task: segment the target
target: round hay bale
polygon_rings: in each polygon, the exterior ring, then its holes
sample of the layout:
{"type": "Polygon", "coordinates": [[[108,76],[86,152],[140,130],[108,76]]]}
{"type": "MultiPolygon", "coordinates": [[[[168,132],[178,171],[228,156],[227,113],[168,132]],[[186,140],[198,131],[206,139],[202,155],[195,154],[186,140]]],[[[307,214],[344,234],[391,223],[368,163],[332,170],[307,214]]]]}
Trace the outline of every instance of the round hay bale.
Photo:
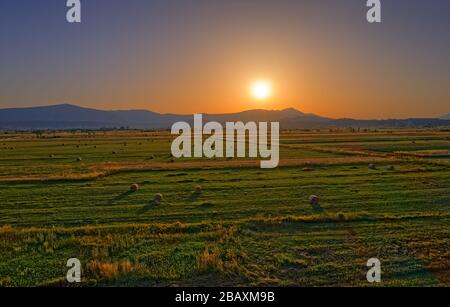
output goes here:
{"type": "Polygon", "coordinates": [[[130,191],[133,192],[137,192],[139,189],[139,185],[135,183],[133,183],[130,187],[130,191]]]}
{"type": "Polygon", "coordinates": [[[163,195],[161,193],[157,193],[156,195],[155,193],[154,200],[155,202],[159,204],[163,199],[163,195]]]}
{"type": "Polygon", "coordinates": [[[115,155],[116,153],[116,151],[112,151],[112,154],[115,155]]]}
{"type": "Polygon", "coordinates": [[[81,157],[77,157],[76,161],[79,162],[83,161],[82,160],[82,158],[81,157]]]}
{"type": "Polygon", "coordinates": [[[198,184],[195,188],[195,192],[196,194],[200,194],[202,191],[202,187],[199,185],[198,184]]]}
{"type": "Polygon", "coordinates": [[[392,165],[390,165],[386,168],[391,171],[395,170],[395,167],[392,165]]]}
{"type": "Polygon", "coordinates": [[[375,169],[376,168],[375,164],[371,163],[368,165],[369,170],[370,169],[375,169]]]}
{"type": "Polygon", "coordinates": [[[313,209],[313,210],[317,210],[317,211],[321,210],[320,204],[319,201],[319,197],[315,195],[311,195],[309,198],[310,203],[313,209]]]}
{"type": "Polygon", "coordinates": [[[49,158],[54,158],[54,155],[53,154],[49,154],[49,158]]]}
{"type": "Polygon", "coordinates": [[[318,206],[319,204],[319,197],[315,195],[311,195],[309,198],[309,201],[312,206],[318,206]]]}

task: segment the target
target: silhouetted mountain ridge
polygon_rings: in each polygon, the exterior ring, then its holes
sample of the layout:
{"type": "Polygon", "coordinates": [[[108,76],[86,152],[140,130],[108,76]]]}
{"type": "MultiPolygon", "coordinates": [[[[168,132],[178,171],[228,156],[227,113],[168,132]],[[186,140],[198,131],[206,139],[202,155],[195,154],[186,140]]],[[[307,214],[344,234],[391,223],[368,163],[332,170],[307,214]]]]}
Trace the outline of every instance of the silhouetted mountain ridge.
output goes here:
{"type": "MultiPolygon", "coordinates": [[[[57,105],[37,107],[0,109],[0,129],[14,129],[18,130],[37,129],[91,129],[127,127],[132,128],[163,129],[170,128],[173,123],[180,121],[193,122],[193,115],[162,114],[146,110],[117,110],[107,111],[81,107],[70,104],[61,104],[57,105]]],[[[247,122],[251,121],[260,122],[265,121],[270,122],[279,121],[281,127],[290,129],[301,128],[364,127],[368,128],[375,127],[427,127],[450,126],[450,119],[437,119],[429,118],[407,119],[367,120],[361,120],[345,118],[339,119],[334,119],[323,117],[313,114],[307,114],[293,108],[281,110],[267,110],[261,109],[249,110],[236,113],[218,114],[203,114],[204,122],[211,121],[225,122],[230,121],[234,122],[239,121],[247,122]]]]}

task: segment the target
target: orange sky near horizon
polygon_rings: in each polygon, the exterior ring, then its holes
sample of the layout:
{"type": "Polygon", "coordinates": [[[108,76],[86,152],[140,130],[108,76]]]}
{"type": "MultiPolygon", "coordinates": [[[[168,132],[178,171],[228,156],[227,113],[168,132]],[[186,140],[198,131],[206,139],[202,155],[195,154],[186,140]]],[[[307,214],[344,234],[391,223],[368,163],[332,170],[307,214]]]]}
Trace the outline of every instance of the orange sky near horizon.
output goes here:
{"type": "Polygon", "coordinates": [[[450,41],[448,33],[450,5],[448,1],[435,0],[433,5],[417,0],[387,2],[383,4],[384,19],[381,24],[370,24],[365,20],[366,7],[362,1],[221,0],[125,1],[111,0],[108,8],[95,1],[83,3],[85,17],[80,25],[67,24],[60,14],[61,7],[53,1],[44,0],[45,6],[29,0],[30,9],[24,12],[16,1],[8,2],[8,12],[0,12],[2,44],[0,79],[0,108],[23,107],[68,103],[98,109],[145,109],[161,113],[191,114],[196,113],[228,113],[254,109],[281,109],[293,107],[303,112],[335,118],[347,117],[365,119],[423,117],[437,117],[450,113],[450,41]],[[268,80],[273,88],[272,96],[263,100],[257,100],[249,94],[249,88],[256,80],[268,80]]]}
{"type": "MultiPolygon", "coordinates": [[[[397,55],[385,56],[393,50],[381,52],[377,49],[372,50],[364,45],[364,41],[357,45],[348,43],[341,46],[333,41],[322,41],[312,38],[308,47],[299,46],[285,51],[286,40],[267,33],[265,39],[276,43],[268,45],[263,49],[259,49],[265,42],[243,40],[223,45],[227,46],[238,44],[239,48],[215,47],[189,57],[189,61],[180,61],[176,53],[168,56],[167,63],[161,64],[157,77],[150,74],[151,68],[143,59],[145,55],[136,54],[141,61],[120,69],[121,74],[115,76],[99,91],[95,84],[83,84],[84,91],[74,95],[75,99],[66,102],[104,109],[146,109],[162,113],[188,114],[195,113],[230,113],[253,109],[282,109],[292,107],[306,113],[311,113],[334,118],[347,117],[367,119],[378,118],[436,117],[450,112],[446,107],[450,97],[450,89],[446,86],[449,78],[433,68],[440,63],[433,63],[425,57],[421,60],[434,64],[426,69],[420,68],[421,74],[417,74],[415,63],[418,58],[397,55]],[[262,101],[254,99],[249,93],[249,88],[256,80],[268,80],[274,89],[271,97],[262,101]],[[129,81],[129,75],[133,73],[133,82],[129,81]]],[[[64,101],[68,89],[62,89],[60,101],[64,101]]]]}

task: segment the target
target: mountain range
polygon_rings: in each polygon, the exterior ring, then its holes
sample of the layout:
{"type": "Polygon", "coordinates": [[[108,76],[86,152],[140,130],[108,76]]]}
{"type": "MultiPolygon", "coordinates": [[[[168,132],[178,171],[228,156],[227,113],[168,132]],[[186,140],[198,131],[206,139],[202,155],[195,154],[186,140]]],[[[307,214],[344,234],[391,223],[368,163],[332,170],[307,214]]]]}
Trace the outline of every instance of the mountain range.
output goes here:
{"type": "MultiPolygon", "coordinates": [[[[145,110],[129,110],[107,111],[81,107],[69,104],[59,104],[50,106],[19,108],[0,109],[0,129],[6,130],[11,129],[20,130],[55,129],[87,129],[118,128],[123,127],[145,129],[169,129],[173,123],[180,121],[193,122],[193,115],[162,114],[145,110]]],[[[439,118],[419,118],[375,120],[362,120],[345,118],[339,119],[328,118],[313,114],[307,114],[292,108],[281,110],[251,110],[237,113],[219,114],[203,114],[203,122],[216,121],[223,123],[228,121],[235,122],[240,121],[247,122],[252,121],[259,122],[266,121],[271,122],[278,121],[282,129],[301,129],[341,127],[367,128],[428,127],[450,126],[450,115],[439,118]]]]}

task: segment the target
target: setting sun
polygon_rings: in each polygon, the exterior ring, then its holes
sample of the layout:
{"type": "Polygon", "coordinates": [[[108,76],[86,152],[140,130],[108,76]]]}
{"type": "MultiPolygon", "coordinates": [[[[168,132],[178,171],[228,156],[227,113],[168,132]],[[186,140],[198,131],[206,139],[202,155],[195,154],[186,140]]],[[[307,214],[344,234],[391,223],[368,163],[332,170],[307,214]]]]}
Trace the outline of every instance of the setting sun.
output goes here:
{"type": "Polygon", "coordinates": [[[250,92],[252,97],[258,100],[263,100],[268,98],[271,96],[272,90],[271,84],[265,81],[257,81],[252,84],[250,92]]]}

